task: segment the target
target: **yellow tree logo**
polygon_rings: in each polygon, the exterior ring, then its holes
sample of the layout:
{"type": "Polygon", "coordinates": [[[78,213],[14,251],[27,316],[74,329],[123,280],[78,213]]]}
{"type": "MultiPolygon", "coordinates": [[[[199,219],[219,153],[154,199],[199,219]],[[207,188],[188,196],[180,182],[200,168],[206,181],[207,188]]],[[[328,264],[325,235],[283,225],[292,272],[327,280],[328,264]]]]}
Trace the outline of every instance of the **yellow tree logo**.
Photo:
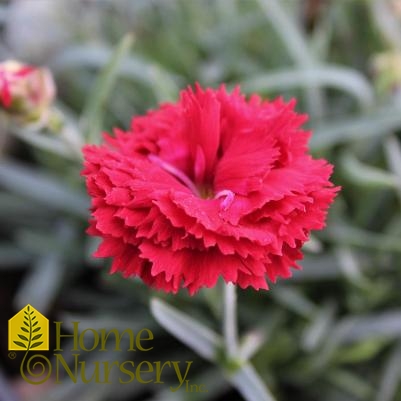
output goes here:
{"type": "Polygon", "coordinates": [[[29,351],[44,351],[49,350],[49,323],[47,318],[29,304],[9,320],[8,347],[9,351],[26,351],[20,366],[20,372],[23,379],[28,383],[37,385],[45,382],[50,377],[51,371],[51,365],[49,359],[42,355],[36,353],[27,359],[29,351]]]}
{"type": "Polygon", "coordinates": [[[49,323],[47,318],[30,305],[29,304],[19,312],[12,318],[9,320],[8,349],[11,351],[28,351],[33,350],[37,351],[42,350],[49,350],[49,323]]]}

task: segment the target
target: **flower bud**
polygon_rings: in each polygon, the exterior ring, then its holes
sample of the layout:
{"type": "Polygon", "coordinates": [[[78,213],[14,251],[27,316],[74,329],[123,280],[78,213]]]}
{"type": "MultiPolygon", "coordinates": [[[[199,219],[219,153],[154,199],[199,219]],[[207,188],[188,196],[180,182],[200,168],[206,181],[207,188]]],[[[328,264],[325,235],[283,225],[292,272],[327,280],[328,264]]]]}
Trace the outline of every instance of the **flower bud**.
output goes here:
{"type": "Polygon", "coordinates": [[[25,65],[13,60],[0,63],[0,108],[4,109],[8,114],[22,123],[30,123],[39,122],[47,119],[51,105],[55,96],[55,84],[51,73],[48,69],[25,65]]]}

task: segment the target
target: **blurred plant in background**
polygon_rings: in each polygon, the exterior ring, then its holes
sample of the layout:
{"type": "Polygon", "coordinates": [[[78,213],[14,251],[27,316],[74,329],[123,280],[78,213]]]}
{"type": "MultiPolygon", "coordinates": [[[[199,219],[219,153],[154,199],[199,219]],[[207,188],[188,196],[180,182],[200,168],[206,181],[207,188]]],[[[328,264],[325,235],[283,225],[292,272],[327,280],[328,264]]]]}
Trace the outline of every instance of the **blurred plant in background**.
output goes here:
{"type": "Polygon", "coordinates": [[[3,110],[12,118],[14,118],[21,124],[37,123],[41,126],[48,123],[50,112],[50,108],[55,96],[55,85],[50,72],[46,69],[36,68],[28,65],[24,65],[13,60],[10,60],[0,64],[0,90],[3,110]]]}
{"type": "MultiPolygon", "coordinates": [[[[88,203],[79,174],[81,168],[80,149],[85,141],[99,142],[101,131],[116,126],[128,126],[131,116],[156,107],[158,102],[177,99],[179,89],[198,80],[203,85],[216,87],[222,82],[241,85],[242,91],[299,98],[297,109],[311,114],[309,125],[315,132],[310,146],[316,157],[324,157],[336,165],[334,182],[344,187],[330,215],[329,227],[308,242],[302,271],[296,273],[291,281],[278,283],[268,292],[242,291],[239,295],[239,318],[241,333],[245,335],[241,348],[244,358],[250,358],[278,400],[339,401],[397,401],[401,399],[401,278],[400,266],[401,238],[401,103],[398,89],[400,72],[401,32],[400,2],[396,0],[302,1],[258,0],[81,1],[19,0],[0,5],[1,37],[0,60],[17,59],[24,63],[48,67],[56,79],[58,96],[54,105],[55,123],[40,128],[11,123],[2,115],[0,126],[0,272],[1,278],[0,393],[5,400],[211,400],[240,399],[219,371],[171,338],[156,322],[149,311],[148,297],[156,294],[215,330],[221,318],[218,289],[203,291],[190,300],[184,292],[172,297],[153,293],[138,281],[107,275],[107,269],[89,256],[98,245],[85,235],[88,203]],[[195,360],[196,372],[190,379],[207,385],[209,393],[173,393],[160,387],[78,384],[60,384],[25,388],[18,380],[19,361],[7,358],[7,319],[29,302],[52,320],[80,320],[83,328],[152,328],[158,342],[156,360],[195,360]]],[[[179,321],[179,316],[160,300],[152,310],[157,319],[170,313],[179,321]]]]}

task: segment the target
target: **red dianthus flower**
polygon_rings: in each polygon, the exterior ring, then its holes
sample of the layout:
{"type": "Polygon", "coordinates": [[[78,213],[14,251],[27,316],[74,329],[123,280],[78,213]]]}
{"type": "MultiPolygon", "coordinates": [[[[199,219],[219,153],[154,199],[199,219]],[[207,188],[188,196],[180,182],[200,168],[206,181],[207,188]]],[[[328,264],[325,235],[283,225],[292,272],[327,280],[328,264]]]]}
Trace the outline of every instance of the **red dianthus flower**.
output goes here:
{"type": "Polygon", "coordinates": [[[255,94],[247,101],[237,88],[230,95],[223,86],[216,90],[196,87],[195,92],[190,88],[181,92],[180,100],[175,104],[168,103],[144,116],[135,117],[128,133],[116,129],[114,138],[105,134],[105,143],[100,146],[89,145],[84,148],[85,162],[83,173],[92,202],[92,219],[87,233],[103,238],[95,257],[113,257],[111,272],[122,272],[125,277],[138,276],[150,286],[169,292],[176,292],[183,286],[192,294],[202,287],[213,287],[221,275],[226,282],[233,282],[241,287],[268,288],[266,277],[274,283],[278,277],[291,277],[290,267],[297,267],[296,260],[302,258],[301,247],[308,238],[310,231],[323,228],[327,210],[338,189],[329,180],[333,167],[324,160],[315,160],[308,154],[307,143],[310,133],[299,129],[308,117],[294,113],[294,100],[286,104],[282,99],[263,101],[255,94]]]}

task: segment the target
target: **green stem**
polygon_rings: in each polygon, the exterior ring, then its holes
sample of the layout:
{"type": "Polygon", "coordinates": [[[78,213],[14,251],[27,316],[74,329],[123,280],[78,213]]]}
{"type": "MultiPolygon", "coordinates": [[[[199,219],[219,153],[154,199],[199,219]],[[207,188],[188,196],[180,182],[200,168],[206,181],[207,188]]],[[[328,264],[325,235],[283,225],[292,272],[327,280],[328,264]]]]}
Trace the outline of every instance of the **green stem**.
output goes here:
{"type": "Polygon", "coordinates": [[[234,360],[238,355],[238,345],[237,302],[237,297],[235,284],[229,283],[224,285],[223,318],[223,332],[226,356],[228,360],[234,360]]]}
{"type": "Polygon", "coordinates": [[[226,363],[228,363],[225,368],[228,373],[228,379],[239,392],[246,401],[276,401],[250,362],[246,361],[241,361],[239,355],[238,329],[237,312],[237,300],[236,285],[229,283],[224,285],[223,294],[223,328],[224,348],[226,363]]]}

